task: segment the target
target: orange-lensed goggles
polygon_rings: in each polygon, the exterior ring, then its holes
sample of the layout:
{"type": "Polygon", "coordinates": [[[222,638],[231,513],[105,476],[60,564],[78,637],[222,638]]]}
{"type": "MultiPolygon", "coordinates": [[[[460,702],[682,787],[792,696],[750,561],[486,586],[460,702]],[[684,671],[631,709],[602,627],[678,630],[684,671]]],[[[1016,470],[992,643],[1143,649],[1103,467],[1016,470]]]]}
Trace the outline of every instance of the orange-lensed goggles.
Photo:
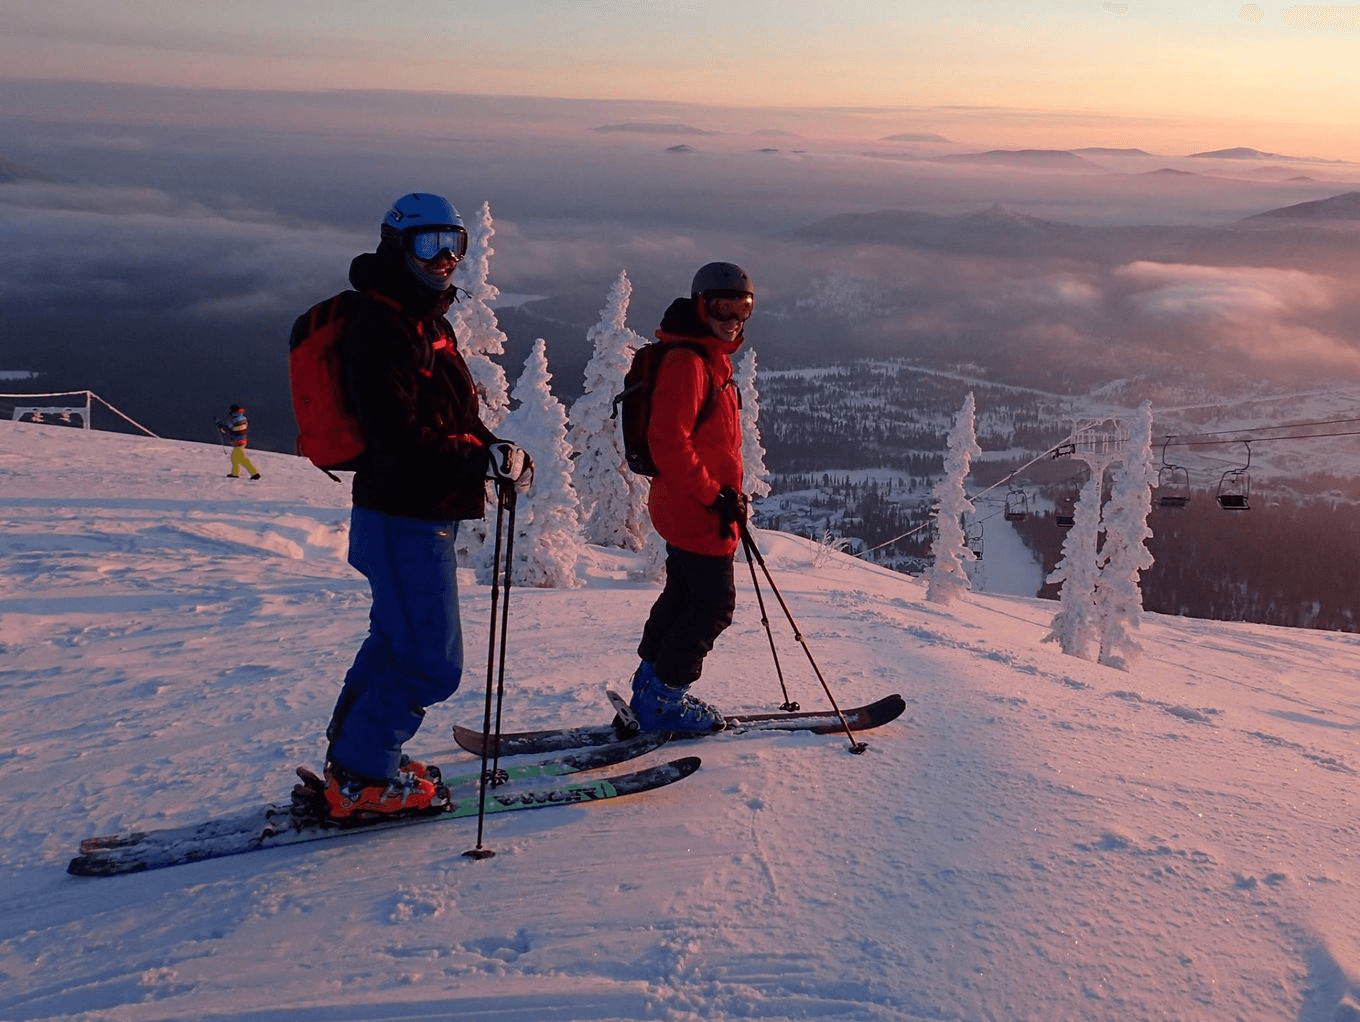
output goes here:
{"type": "Polygon", "coordinates": [[[711,291],[703,293],[702,298],[710,319],[722,322],[738,321],[745,322],[752,315],[754,304],[753,295],[748,292],[730,291],[711,291]]]}

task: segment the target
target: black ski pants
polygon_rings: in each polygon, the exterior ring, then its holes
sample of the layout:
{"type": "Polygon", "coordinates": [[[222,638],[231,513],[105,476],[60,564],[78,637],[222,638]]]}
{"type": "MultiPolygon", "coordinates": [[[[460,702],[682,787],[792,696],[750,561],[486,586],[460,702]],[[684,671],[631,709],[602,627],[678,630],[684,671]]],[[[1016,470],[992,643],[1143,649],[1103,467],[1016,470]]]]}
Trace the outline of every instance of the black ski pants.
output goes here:
{"type": "Polygon", "coordinates": [[[639,658],[652,664],[658,678],[672,686],[688,686],[700,677],[705,656],[712,648],[717,637],[732,623],[735,606],[734,557],[696,554],[667,544],[666,579],[663,590],[651,609],[638,649],[639,658]]]}

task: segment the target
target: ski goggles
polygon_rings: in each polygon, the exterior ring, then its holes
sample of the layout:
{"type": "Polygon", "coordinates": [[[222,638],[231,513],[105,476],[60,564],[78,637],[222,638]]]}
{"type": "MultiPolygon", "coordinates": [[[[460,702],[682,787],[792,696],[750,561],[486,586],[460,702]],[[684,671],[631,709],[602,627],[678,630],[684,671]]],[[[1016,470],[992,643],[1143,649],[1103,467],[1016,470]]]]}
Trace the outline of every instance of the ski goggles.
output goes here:
{"type": "Polygon", "coordinates": [[[455,259],[462,259],[467,249],[467,233],[462,227],[440,227],[440,228],[416,231],[410,234],[408,243],[411,254],[417,259],[424,261],[433,260],[442,253],[447,252],[455,259]]]}
{"type": "Polygon", "coordinates": [[[729,322],[734,321],[745,322],[753,313],[754,299],[752,293],[739,291],[711,291],[704,293],[702,297],[710,319],[721,322],[729,322]]]}

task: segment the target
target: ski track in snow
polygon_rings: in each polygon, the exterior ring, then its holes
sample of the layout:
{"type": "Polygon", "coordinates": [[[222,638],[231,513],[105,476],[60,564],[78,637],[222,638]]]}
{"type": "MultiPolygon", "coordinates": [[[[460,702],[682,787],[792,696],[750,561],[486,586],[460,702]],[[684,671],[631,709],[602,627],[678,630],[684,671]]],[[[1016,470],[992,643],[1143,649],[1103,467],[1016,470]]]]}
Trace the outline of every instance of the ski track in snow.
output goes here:
{"type": "MultiPolygon", "coordinates": [[[[125,877],[80,880],[63,871],[84,836],[185,824],[287,797],[296,764],[318,767],[333,695],[367,626],[367,584],[344,563],[348,492],[296,458],[259,452],[260,482],[225,479],[218,448],[0,422],[0,767],[6,780],[0,835],[0,1018],[117,1020],[612,1019],[839,1019],[872,1020],[1244,1019],[1343,1022],[1360,1018],[1360,951],[1355,934],[1360,641],[1356,636],[1148,615],[1139,637],[1145,654],[1127,673],[1066,656],[1042,641],[1058,605],[1014,596],[973,594],[946,607],[925,602],[924,584],[775,533],[757,534],[771,570],[842,707],[900,690],[909,709],[852,757],[845,736],[765,733],[664,746],[635,765],[696,753],[704,768],[672,787],[607,804],[487,818],[488,861],[463,858],[476,836],[472,821],[288,848],[125,877]]],[[[604,685],[624,685],[654,586],[623,580],[634,555],[596,549],[582,590],[514,590],[505,729],[605,720],[604,685]]],[[[781,699],[747,574],[741,570],[737,622],[720,640],[697,691],[729,711],[767,709],[781,699]]],[[[410,751],[465,768],[474,760],[451,747],[450,725],[480,723],[489,597],[467,574],[464,598],[468,659],[463,692],[434,709],[410,751]]],[[[770,593],[765,596],[790,693],[809,709],[826,703],[770,593]]]]}

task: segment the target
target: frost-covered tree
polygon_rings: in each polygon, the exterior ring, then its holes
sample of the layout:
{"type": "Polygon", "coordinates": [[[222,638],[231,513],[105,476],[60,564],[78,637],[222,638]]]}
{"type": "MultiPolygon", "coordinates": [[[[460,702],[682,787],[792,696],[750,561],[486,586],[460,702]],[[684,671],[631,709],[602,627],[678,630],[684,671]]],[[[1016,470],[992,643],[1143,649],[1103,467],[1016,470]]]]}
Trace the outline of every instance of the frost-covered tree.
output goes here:
{"type": "Polygon", "coordinates": [[[571,407],[567,439],[576,457],[572,480],[582,500],[582,514],[586,539],[591,543],[637,551],[642,549],[651,530],[646,508],[649,484],[646,478],[632,473],[627,467],[618,420],[611,418],[613,398],[622,388],[634,351],[647,341],[625,325],[632,287],[626,273],[621,271],[601,312],[601,319],[586,333],[594,352],[584,371],[584,393],[571,407]]]}
{"type": "Polygon", "coordinates": [[[964,566],[966,559],[972,556],[966,545],[962,521],[964,515],[975,513],[974,505],[966,496],[965,482],[970,470],[972,459],[981,455],[975,432],[975,399],[971,391],[966,397],[948,437],[944,465],[944,474],[935,488],[936,532],[932,548],[934,560],[928,576],[927,600],[947,605],[954,597],[970,589],[971,584],[964,566]]]}
{"type": "MultiPolygon", "coordinates": [[[[545,588],[573,588],[582,584],[576,571],[586,545],[580,528],[579,501],[571,477],[571,449],[566,440],[567,422],[565,409],[551,392],[545,341],[536,340],[512,394],[516,407],[505,420],[503,431],[530,454],[535,464],[533,487],[517,498],[513,575],[514,584],[545,588]]],[[[479,581],[491,582],[489,564],[479,575],[479,581]]]]}
{"type": "Polygon", "coordinates": [[[1140,627],[1143,613],[1140,574],[1155,562],[1145,543],[1152,535],[1148,520],[1157,473],[1151,445],[1152,413],[1150,402],[1145,402],[1138,410],[1129,431],[1122,463],[1114,477],[1111,494],[1104,513],[1106,539],[1101,553],[1100,570],[1095,596],[1099,623],[1099,663],[1125,670],[1142,650],[1133,635],[1140,627]]]}
{"type": "Polygon", "coordinates": [[[466,255],[456,270],[454,281],[466,293],[451,311],[449,317],[458,339],[461,350],[479,393],[483,421],[495,432],[509,411],[507,378],[502,368],[490,356],[503,354],[507,337],[500,329],[492,305],[500,294],[499,289],[489,282],[489,264],[494,251],[490,243],[495,233],[489,203],[484,201],[468,228],[468,247],[466,255]]]}
{"type": "Polygon", "coordinates": [[[759,395],[757,387],[756,355],[753,349],[748,349],[739,360],[734,372],[734,380],[741,398],[742,442],[742,457],[744,469],[743,489],[752,497],[765,497],[772,491],[759,426],[759,395]]]}
{"type": "Polygon", "coordinates": [[[639,568],[631,575],[635,580],[661,582],[665,579],[665,563],[668,546],[664,540],[654,529],[650,529],[647,534],[646,542],[641,552],[641,562],[639,568]]]}
{"type": "Polygon", "coordinates": [[[1050,632],[1043,641],[1057,642],[1066,654],[1090,660],[1090,647],[1099,637],[1100,625],[1095,599],[1098,576],[1097,551],[1101,526],[1101,493],[1103,470],[1094,467],[1073,509],[1074,522],[1064,541],[1061,559],[1046,581],[1053,584],[1062,583],[1060,609],[1053,619],[1050,632]]]}

